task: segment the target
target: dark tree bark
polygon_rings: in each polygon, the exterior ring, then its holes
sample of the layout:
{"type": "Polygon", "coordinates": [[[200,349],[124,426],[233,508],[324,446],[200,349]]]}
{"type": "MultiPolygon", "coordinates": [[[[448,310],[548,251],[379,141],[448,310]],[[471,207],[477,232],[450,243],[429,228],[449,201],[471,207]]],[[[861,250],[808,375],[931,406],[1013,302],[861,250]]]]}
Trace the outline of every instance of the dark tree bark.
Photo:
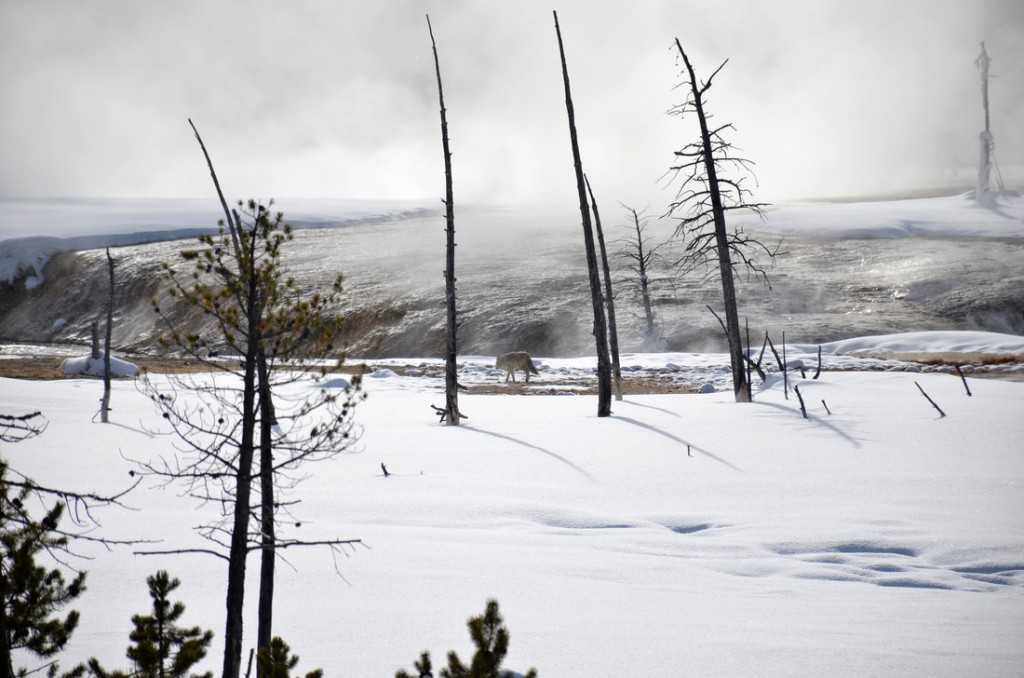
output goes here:
{"type": "Polygon", "coordinates": [[[689,205],[689,212],[677,230],[692,236],[685,259],[693,263],[716,261],[720,279],[735,398],[737,402],[750,402],[751,394],[742,341],[734,274],[733,256],[737,256],[749,270],[767,279],[765,272],[752,257],[745,254],[745,247],[761,248],[773,260],[775,252],[739,232],[729,233],[725,217],[727,210],[747,209],[759,212],[764,205],[744,202],[745,191],[739,179],[733,180],[720,176],[718,164],[730,164],[746,170],[750,161],[730,156],[731,145],[723,140],[722,132],[732,126],[727,124],[713,129],[709,127],[705,104],[705,96],[715,76],[724,67],[725,62],[703,83],[698,80],[693,67],[677,38],[675,44],[685,66],[688,91],[686,103],[673,109],[672,113],[679,115],[695,113],[699,124],[700,141],[689,144],[675,154],[683,163],[669,171],[686,173],[686,177],[670,213],[685,204],[689,205]]]}
{"type": "Polygon", "coordinates": [[[261,558],[260,583],[258,604],[257,649],[270,648],[273,635],[273,609],[275,566],[276,558],[274,464],[272,444],[273,426],[275,422],[274,411],[266,356],[261,349],[257,359],[257,376],[259,387],[260,453],[260,493],[261,497],[260,512],[261,558]]]}
{"type": "Polygon", "coordinates": [[[452,170],[447,121],[438,54],[429,18],[427,15],[428,30],[431,39],[438,89],[442,138],[446,184],[446,193],[444,202],[446,207],[446,265],[445,269],[446,331],[445,357],[446,365],[445,377],[446,391],[446,421],[448,425],[459,425],[461,415],[458,404],[457,359],[457,333],[458,327],[457,316],[455,264],[455,237],[452,170]]]}
{"type": "Polygon", "coordinates": [[[731,364],[734,381],[734,395],[738,402],[750,402],[750,387],[745,368],[738,316],[738,310],[728,238],[722,201],[718,187],[717,168],[713,155],[711,138],[706,116],[703,107],[703,92],[700,88],[693,69],[678,40],[676,44],[689,74],[693,95],[693,103],[699,120],[704,157],[704,167],[707,177],[714,223],[714,232],[719,261],[719,269],[722,287],[731,364]]]}
{"type": "Polygon", "coordinates": [[[248,291],[245,310],[246,318],[250,332],[246,345],[243,372],[242,431],[235,477],[235,499],[228,559],[228,582],[226,598],[225,649],[222,678],[239,678],[243,645],[243,614],[245,591],[246,561],[248,550],[248,528],[251,512],[251,488],[254,457],[257,376],[256,369],[259,341],[255,329],[260,316],[256,300],[255,256],[248,256],[248,291]]]}
{"type": "Polygon", "coordinates": [[[578,198],[580,208],[594,318],[594,333],[597,357],[598,397],[598,416],[603,417],[611,415],[611,386],[610,363],[607,336],[607,327],[601,288],[600,274],[597,263],[593,232],[579,147],[569,78],[557,13],[553,11],[561,61],[566,101],[566,105],[577,184],[578,198]]]}
{"type": "Polygon", "coordinates": [[[114,267],[114,261],[107,247],[106,254],[108,267],[109,281],[108,294],[106,310],[106,324],[104,346],[104,371],[103,376],[104,392],[101,404],[101,422],[107,423],[109,419],[111,392],[111,343],[115,286],[114,267]]]}
{"type": "Polygon", "coordinates": [[[590,185],[589,179],[585,177],[586,184],[590,199],[594,218],[594,224],[599,245],[604,278],[606,309],[607,307],[608,337],[611,356],[611,372],[614,400],[622,401],[622,380],[613,292],[609,261],[600,217],[597,203],[590,185]]]}

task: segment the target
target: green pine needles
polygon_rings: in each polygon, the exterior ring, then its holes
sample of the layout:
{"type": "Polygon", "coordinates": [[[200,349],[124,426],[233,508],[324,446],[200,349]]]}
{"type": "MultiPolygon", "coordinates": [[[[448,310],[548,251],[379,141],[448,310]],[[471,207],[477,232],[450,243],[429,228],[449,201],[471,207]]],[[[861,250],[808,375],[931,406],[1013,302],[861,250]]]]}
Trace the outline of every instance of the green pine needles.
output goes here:
{"type": "Polygon", "coordinates": [[[152,601],[152,612],[148,615],[136,615],[131,618],[134,628],[129,637],[131,642],[126,654],[132,663],[132,669],[127,672],[119,671],[107,672],[95,658],[89,660],[88,665],[91,675],[98,678],[212,678],[212,671],[201,674],[189,674],[190,669],[204,658],[214,633],[197,627],[182,627],[177,623],[186,609],[182,602],[171,602],[169,596],[180,584],[180,580],[170,577],[167,572],[161,570],[146,579],[152,601]]]}
{"type": "MultiPolygon", "coordinates": [[[[448,652],[448,666],[440,670],[439,678],[512,678],[515,674],[500,668],[508,651],[510,636],[500,614],[498,602],[492,599],[488,601],[484,614],[468,620],[467,625],[476,650],[469,665],[464,664],[455,651],[448,652]]],[[[422,651],[419,661],[413,662],[417,674],[410,674],[403,669],[396,672],[395,678],[426,678],[433,675],[429,651],[422,651]]],[[[536,669],[530,669],[523,678],[537,678],[536,669]]]]}
{"type": "MultiPolygon", "coordinates": [[[[271,641],[270,646],[260,648],[257,654],[257,661],[258,675],[262,678],[290,678],[291,672],[298,664],[299,656],[290,654],[292,649],[281,637],[274,637],[271,641]]],[[[322,678],[323,672],[320,668],[305,674],[305,678],[322,678]]]]}
{"type": "MultiPolygon", "coordinates": [[[[0,458],[0,676],[23,676],[28,674],[24,669],[15,672],[12,662],[12,651],[25,650],[42,659],[52,658],[64,648],[79,621],[79,612],[72,610],[62,617],[60,611],[84,591],[85,572],[79,572],[68,582],[60,569],[48,569],[36,563],[36,556],[42,553],[56,554],[67,551],[68,537],[58,528],[65,504],[55,503],[39,521],[31,517],[27,509],[30,499],[39,497],[31,482],[7,482],[7,464],[0,458]]],[[[57,674],[57,663],[52,663],[49,675],[57,674]]]]}

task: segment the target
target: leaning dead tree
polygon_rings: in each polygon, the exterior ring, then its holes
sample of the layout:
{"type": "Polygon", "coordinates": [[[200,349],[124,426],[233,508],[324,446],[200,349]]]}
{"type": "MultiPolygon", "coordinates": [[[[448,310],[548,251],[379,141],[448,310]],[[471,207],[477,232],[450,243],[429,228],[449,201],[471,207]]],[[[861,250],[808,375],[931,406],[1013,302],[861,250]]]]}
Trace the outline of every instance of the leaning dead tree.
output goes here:
{"type": "Polygon", "coordinates": [[[600,272],[598,267],[590,211],[580,153],[568,72],[557,13],[553,12],[561,62],[572,151],[573,155],[584,240],[594,318],[593,332],[595,339],[597,358],[598,398],[598,416],[602,417],[611,415],[611,385],[610,362],[607,335],[607,326],[601,287],[600,272]]]}
{"type": "Polygon", "coordinates": [[[455,237],[452,168],[448,133],[448,129],[438,54],[429,18],[427,15],[428,30],[431,39],[438,89],[443,152],[446,182],[446,191],[444,203],[446,208],[446,264],[444,273],[445,281],[446,327],[445,360],[446,367],[445,376],[446,397],[445,420],[448,425],[459,425],[461,416],[458,403],[457,358],[457,332],[459,325],[457,318],[455,262],[455,237]]]}
{"type": "Polygon", "coordinates": [[[673,179],[682,178],[668,214],[680,218],[675,234],[687,240],[683,257],[686,267],[700,266],[717,269],[721,280],[725,318],[724,326],[728,342],[735,399],[739,402],[750,402],[751,394],[741,334],[735,282],[736,266],[741,264],[751,273],[767,281],[766,268],[756,257],[760,253],[772,261],[776,252],[739,229],[727,230],[726,213],[738,210],[760,212],[765,204],[748,202],[748,192],[743,183],[749,172],[752,162],[734,154],[734,148],[722,135],[733,127],[730,123],[711,128],[706,107],[707,95],[714,78],[728,62],[723,62],[706,81],[699,81],[691,63],[677,38],[675,43],[685,68],[683,75],[686,97],[684,103],[673,107],[668,113],[680,117],[695,116],[699,124],[699,140],[687,144],[675,154],[677,161],[667,173],[673,179]]]}
{"type": "Polygon", "coordinates": [[[609,260],[600,217],[597,203],[590,185],[589,179],[585,177],[586,184],[594,217],[594,224],[599,247],[604,280],[608,327],[608,337],[611,356],[611,365],[613,393],[616,400],[622,401],[622,381],[614,300],[609,260]]]}

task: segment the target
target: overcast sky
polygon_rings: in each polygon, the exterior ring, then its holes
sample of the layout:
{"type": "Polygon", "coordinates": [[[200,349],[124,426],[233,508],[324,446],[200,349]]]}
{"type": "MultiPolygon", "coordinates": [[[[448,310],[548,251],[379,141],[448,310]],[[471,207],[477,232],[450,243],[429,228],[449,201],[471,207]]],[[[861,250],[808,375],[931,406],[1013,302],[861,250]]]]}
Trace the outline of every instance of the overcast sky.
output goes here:
{"type": "Polygon", "coordinates": [[[732,140],[757,164],[761,200],[898,190],[926,182],[943,168],[975,164],[981,127],[980,80],[974,61],[984,38],[992,61],[991,94],[997,159],[1003,166],[1024,165],[1024,3],[1019,0],[570,0],[560,2],[440,0],[213,1],[0,0],[0,197],[201,197],[213,194],[204,162],[186,121],[192,117],[204,137],[229,197],[428,198],[444,195],[436,85],[425,16],[429,11],[438,43],[453,146],[456,201],[538,204],[553,200],[574,201],[575,189],[552,9],[558,9],[573,88],[584,166],[602,202],[662,205],[669,197],[658,181],[672,161],[672,152],[692,139],[692,126],[664,114],[681,96],[672,40],[679,37],[699,72],[707,77],[726,57],[730,62],[715,80],[709,105],[717,121],[735,124],[732,140]]]}

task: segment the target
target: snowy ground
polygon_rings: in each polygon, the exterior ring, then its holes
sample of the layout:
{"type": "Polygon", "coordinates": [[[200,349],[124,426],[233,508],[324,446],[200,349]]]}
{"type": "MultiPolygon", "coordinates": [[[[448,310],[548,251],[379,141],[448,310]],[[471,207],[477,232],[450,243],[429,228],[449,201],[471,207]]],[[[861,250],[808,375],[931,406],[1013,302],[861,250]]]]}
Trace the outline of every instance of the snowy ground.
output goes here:
{"type": "MultiPolygon", "coordinates": [[[[969,378],[971,397],[958,377],[943,373],[825,371],[818,380],[798,380],[811,416],[805,420],[776,372],[750,405],[734,404],[730,393],[633,396],[613,404],[613,417],[599,420],[594,396],[462,395],[460,405],[469,418],[458,428],[441,426],[428,405],[442,403],[441,380],[428,376],[399,376],[383,367],[365,381],[369,399],[358,407],[360,451],[314,467],[297,492],[298,536],[363,539],[337,566],[326,552],[292,552],[279,570],[276,629],[302,658],[299,668],[323,667],[327,676],[389,677],[427,648],[439,659],[448,649],[471,653],[464,622],[492,597],[499,600],[512,636],[509,669],[537,668],[542,676],[1019,676],[1024,670],[1024,456],[1024,383],[969,378]],[[921,394],[915,381],[945,410],[942,418],[921,394]]],[[[115,383],[112,424],[93,423],[102,389],[97,380],[0,381],[0,413],[42,410],[51,424],[41,437],[2,449],[14,466],[48,484],[106,492],[129,484],[127,457],[146,458],[172,450],[174,439],[160,431],[161,420],[129,379],[115,383]]],[[[123,549],[92,552],[81,623],[63,662],[96,655],[108,666],[122,666],[132,614],[148,609],[144,577],[163,567],[182,579],[187,623],[199,623],[222,635],[225,567],[212,558],[135,556],[123,549]]],[[[129,500],[139,511],[104,511],[102,534],[113,537],[160,537],[162,549],[197,545],[190,529],[211,511],[168,491],[143,486],[129,500]]],[[[856,367],[854,354],[967,352],[1024,359],[1024,338],[980,333],[916,333],[823,347],[827,367],[856,367]]],[[[725,355],[631,355],[626,362],[641,369],[722,370],[725,355]]],[[[541,383],[559,369],[589,370],[593,359],[541,360],[541,383]]],[[[465,378],[500,381],[481,361],[468,360],[465,378]]],[[[255,588],[250,589],[246,632],[255,631],[255,588]]],[[[815,347],[807,347],[793,358],[813,364],[815,347]]],[[[206,667],[218,671],[220,647],[215,647],[206,667]]]]}

